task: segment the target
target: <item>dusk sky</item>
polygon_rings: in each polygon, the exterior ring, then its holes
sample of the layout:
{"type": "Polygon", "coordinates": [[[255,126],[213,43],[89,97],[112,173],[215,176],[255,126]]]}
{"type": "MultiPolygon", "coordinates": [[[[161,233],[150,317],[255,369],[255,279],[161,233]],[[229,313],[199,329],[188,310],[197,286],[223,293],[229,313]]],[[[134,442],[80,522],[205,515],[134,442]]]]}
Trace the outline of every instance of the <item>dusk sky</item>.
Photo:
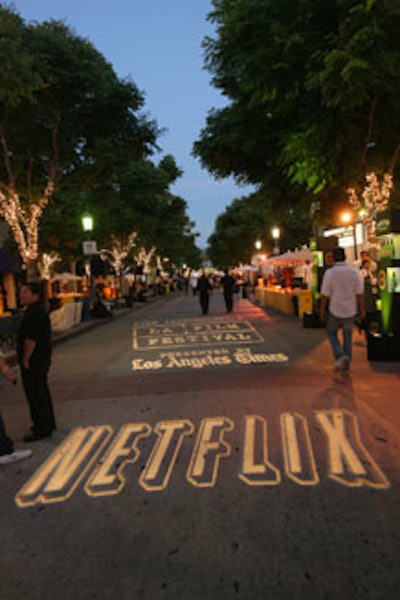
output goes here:
{"type": "Polygon", "coordinates": [[[15,0],[12,4],[24,20],[41,22],[50,18],[62,20],[80,36],[88,39],[113,66],[119,78],[131,78],[145,96],[145,112],[157,121],[159,127],[167,130],[159,140],[161,154],[154,157],[156,163],[164,154],[172,154],[184,174],[170,190],[188,202],[188,215],[196,224],[194,230],[201,234],[197,243],[203,248],[214,227],[215,219],[233,200],[249,193],[250,188],[237,186],[232,180],[215,181],[206,171],[201,169],[199,161],[191,156],[192,146],[205,124],[207,113],[211,108],[224,106],[225,100],[209,83],[210,76],[203,68],[203,54],[201,43],[205,35],[213,35],[213,30],[205,17],[212,9],[210,0],[15,0]]]}

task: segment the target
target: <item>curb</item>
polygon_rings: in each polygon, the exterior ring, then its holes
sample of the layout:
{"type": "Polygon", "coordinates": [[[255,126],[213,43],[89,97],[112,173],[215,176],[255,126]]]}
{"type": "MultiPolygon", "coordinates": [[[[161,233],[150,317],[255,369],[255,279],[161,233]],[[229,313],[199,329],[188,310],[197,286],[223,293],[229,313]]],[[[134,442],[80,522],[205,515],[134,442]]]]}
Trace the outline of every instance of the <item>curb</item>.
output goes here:
{"type": "MultiPolygon", "coordinates": [[[[105,325],[125,316],[136,312],[137,310],[166,298],[166,296],[158,296],[150,297],[146,302],[134,304],[131,308],[116,309],[112,316],[104,319],[98,319],[94,318],[80,323],[67,331],[60,333],[52,333],[52,348],[56,347],[64,342],[79,336],[98,327],[105,325]]],[[[4,357],[11,366],[17,365],[17,359],[16,350],[12,350],[3,354],[4,357]]]]}

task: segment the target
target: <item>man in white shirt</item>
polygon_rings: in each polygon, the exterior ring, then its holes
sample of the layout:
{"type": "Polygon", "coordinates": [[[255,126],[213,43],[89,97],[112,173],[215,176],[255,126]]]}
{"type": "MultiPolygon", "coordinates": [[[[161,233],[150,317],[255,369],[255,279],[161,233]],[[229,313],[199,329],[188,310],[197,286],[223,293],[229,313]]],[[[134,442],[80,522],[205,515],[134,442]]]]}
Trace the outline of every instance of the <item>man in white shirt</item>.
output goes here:
{"type": "Polygon", "coordinates": [[[320,319],[327,322],[327,334],[335,359],[335,370],[349,371],[352,354],[352,335],[354,324],[356,318],[361,320],[365,318],[363,291],[363,281],[358,269],[346,264],[346,257],[344,249],[336,246],[333,250],[333,256],[335,264],[324,273],[321,288],[320,319]],[[338,336],[338,332],[341,327],[343,335],[343,341],[341,345],[338,336]]]}

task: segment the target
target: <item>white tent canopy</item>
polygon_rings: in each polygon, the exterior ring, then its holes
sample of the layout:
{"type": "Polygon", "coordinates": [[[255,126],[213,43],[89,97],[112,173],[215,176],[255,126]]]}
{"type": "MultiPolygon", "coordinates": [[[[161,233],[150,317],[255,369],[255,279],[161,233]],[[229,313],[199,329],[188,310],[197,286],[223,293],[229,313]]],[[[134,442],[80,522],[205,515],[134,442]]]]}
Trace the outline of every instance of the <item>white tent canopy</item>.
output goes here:
{"type": "Polygon", "coordinates": [[[82,278],[69,272],[64,272],[62,273],[56,274],[51,280],[52,284],[54,282],[66,282],[81,281],[82,278]]]}
{"type": "Polygon", "coordinates": [[[232,269],[232,272],[242,273],[245,272],[254,272],[258,271],[258,268],[251,265],[241,265],[232,269]]]}
{"type": "Polygon", "coordinates": [[[303,249],[291,251],[290,250],[280,255],[266,259],[262,264],[271,265],[288,265],[301,264],[308,260],[308,261],[312,262],[313,258],[313,254],[308,248],[303,248],[303,249]]]}

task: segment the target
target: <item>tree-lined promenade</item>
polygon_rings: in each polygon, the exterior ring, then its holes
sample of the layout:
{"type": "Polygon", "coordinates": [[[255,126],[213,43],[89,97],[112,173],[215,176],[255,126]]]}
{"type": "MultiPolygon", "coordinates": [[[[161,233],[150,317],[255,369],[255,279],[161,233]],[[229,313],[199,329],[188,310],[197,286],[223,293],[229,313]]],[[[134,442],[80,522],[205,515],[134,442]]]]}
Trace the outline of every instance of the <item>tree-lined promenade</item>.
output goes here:
{"type": "MultiPolygon", "coordinates": [[[[376,212],[399,205],[398,179],[400,140],[399,94],[400,52],[397,41],[400,33],[400,7],[398,2],[335,0],[328,5],[322,0],[287,0],[277,3],[270,0],[213,0],[209,19],[216,32],[203,40],[204,64],[211,77],[211,84],[227,98],[226,107],[210,110],[204,127],[193,145],[193,153],[216,179],[233,176],[238,182],[255,185],[252,195],[235,199],[217,219],[207,252],[216,268],[248,261],[257,238],[268,251],[272,249],[271,226],[281,226],[281,249],[295,248],[321,232],[324,227],[338,224],[338,213],[345,207],[351,207],[354,219],[364,220],[371,244],[375,241],[376,212]]],[[[168,257],[169,264],[198,266],[201,262],[193,223],[188,217],[186,200],[171,193],[171,187],[182,174],[172,155],[158,157],[162,128],[145,112],[145,96],[130,78],[119,79],[104,56],[63,22],[26,23],[4,2],[0,5],[1,59],[0,96],[0,214],[9,224],[16,249],[26,264],[37,263],[39,256],[57,253],[64,261],[79,256],[82,237],[80,217],[85,210],[94,213],[97,243],[111,254],[115,248],[137,258],[151,255],[153,263],[168,257]]]]}

